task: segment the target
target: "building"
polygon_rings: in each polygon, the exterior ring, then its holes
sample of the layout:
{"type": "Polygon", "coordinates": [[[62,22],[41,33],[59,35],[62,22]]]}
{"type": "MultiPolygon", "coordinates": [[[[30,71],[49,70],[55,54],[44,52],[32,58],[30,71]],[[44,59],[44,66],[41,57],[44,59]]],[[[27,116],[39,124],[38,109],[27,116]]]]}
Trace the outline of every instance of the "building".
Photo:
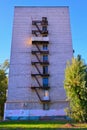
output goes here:
{"type": "Polygon", "coordinates": [[[66,115],[65,111],[64,110],[66,106],[67,108],[68,102],[67,100],[66,102],[66,96],[63,84],[64,78],[64,72],[66,65],[67,61],[71,59],[73,55],[72,42],[70,26],[69,8],[65,6],[65,7],[60,6],[62,7],[15,7],[14,16],[13,28],[12,39],[11,55],[10,62],[10,67],[9,80],[8,93],[7,100],[5,106],[5,110],[4,119],[22,119],[33,119],[54,118],[65,117],[66,115]]]}

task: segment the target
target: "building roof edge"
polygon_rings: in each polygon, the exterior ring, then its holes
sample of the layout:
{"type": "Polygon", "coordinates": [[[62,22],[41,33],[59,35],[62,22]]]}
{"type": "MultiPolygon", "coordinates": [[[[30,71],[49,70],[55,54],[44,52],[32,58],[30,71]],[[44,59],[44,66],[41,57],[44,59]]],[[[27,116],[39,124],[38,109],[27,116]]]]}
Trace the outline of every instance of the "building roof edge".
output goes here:
{"type": "Polygon", "coordinates": [[[69,8],[69,6],[13,6],[16,8],[69,8]]]}

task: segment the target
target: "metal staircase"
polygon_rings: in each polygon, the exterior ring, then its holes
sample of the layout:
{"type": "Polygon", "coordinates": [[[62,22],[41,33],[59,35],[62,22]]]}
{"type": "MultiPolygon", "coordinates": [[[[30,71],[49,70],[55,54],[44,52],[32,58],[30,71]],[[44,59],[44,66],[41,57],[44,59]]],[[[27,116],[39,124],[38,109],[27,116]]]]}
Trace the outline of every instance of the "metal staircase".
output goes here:
{"type": "Polygon", "coordinates": [[[49,53],[48,48],[49,43],[48,32],[47,28],[48,24],[47,18],[46,17],[42,17],[42,18],[41,22],[40,20],[32,21],[32,26],[36,29],[32,30],[32,36],[33,34],[32,39],[32,49],[31,53],[33,57],[34,56],[36,60],[31,62],[32,67],[35,67],[37,71],[37,72],[31,74],[32,80],[36,80],[36,81],[38,85],[32,86],[31,85],[31,89],[35,90],[36,93],[41,103],[43,103],[44,109],[46,108],[44,107],[48,105],[50,101],[49,94],[49,89],[50,87],[48,81],[50,74],[48,72],[48,68],[49,64],[48,57],[49,53]],[[41,96],[39,92],[39,88],[40,89],[43,91],[44,95],[44,97],[41,96]],[[40,82],[41,80],[42,82],[42,83],[40,82]]]}

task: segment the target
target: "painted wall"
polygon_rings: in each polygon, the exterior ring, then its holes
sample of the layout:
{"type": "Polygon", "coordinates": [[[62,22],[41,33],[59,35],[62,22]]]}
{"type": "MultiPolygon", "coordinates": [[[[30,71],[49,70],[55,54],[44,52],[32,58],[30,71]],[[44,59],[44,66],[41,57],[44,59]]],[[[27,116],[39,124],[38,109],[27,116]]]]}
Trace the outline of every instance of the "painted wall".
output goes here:
{"type": "MultiPolygon", "coordinates": [[[[52,110],[55,116],[55,113],[63,110],[64,112],[64,108],[69,104],[66,101],[66,96],[63,85],[64,77],[64,72],[66,65],[67,60],[71,59],[73,55],[72,42],[70,26],[69,9],[68,7],[15,7],[14,18],[13,29],[12,42],[11,53],[10,66],[9,81],[8,92],[8,96],[6,104],[6,108],[5,113],[9,113],[10,110],[14,112],[17,111],[21,114],[22,109],[26,108],[26,112],[24,110],[24,114],[25,113],[32,111],[36,108],[37,112],[39,109],[44,116],[45,114],[43,111],[43,107],[38,98],[35,92],[31,90],[31,86],[33,82],[32,78],[31,77],[32,68],[31,64],[32,58],[33,58],[31,54],[32,46],[32,33],[31,35],[32,29],[32,20],[41,20],[43,16],[44,17],[47,17],[48,21],[49,40],[49,44],[48,48],[50,53],[49,54],[49,63],[50,63],[49,67],[50,79],[49,77],[50,93],[50,101],[51,99],[50,110],[46,113],[51,113],[52,110]],[[27,103],[26,107],[22,104],[27,103]]],[[[41,91],[39,91],[39,92],[41,96],[43,95],[41,91]]],[[[38,113],[39,117],[40,113],[38,113]]],[[[9,115],[11,114],[6,114],[9,115]]]]}

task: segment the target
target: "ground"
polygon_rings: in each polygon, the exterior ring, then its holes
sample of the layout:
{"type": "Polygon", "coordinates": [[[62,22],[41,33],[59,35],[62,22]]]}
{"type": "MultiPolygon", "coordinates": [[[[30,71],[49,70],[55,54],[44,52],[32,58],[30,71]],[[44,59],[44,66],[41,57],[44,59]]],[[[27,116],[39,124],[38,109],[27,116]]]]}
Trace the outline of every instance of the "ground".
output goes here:
{"type": "Polygon", "coordinates": [[[85,123],[75,123],[68,121],[60,121],[56,120],[58,121],[1,121],[0,124],[0,130],[39,130],[37,129],[42,130],[87,130],[87,124],[85,123]]]}

